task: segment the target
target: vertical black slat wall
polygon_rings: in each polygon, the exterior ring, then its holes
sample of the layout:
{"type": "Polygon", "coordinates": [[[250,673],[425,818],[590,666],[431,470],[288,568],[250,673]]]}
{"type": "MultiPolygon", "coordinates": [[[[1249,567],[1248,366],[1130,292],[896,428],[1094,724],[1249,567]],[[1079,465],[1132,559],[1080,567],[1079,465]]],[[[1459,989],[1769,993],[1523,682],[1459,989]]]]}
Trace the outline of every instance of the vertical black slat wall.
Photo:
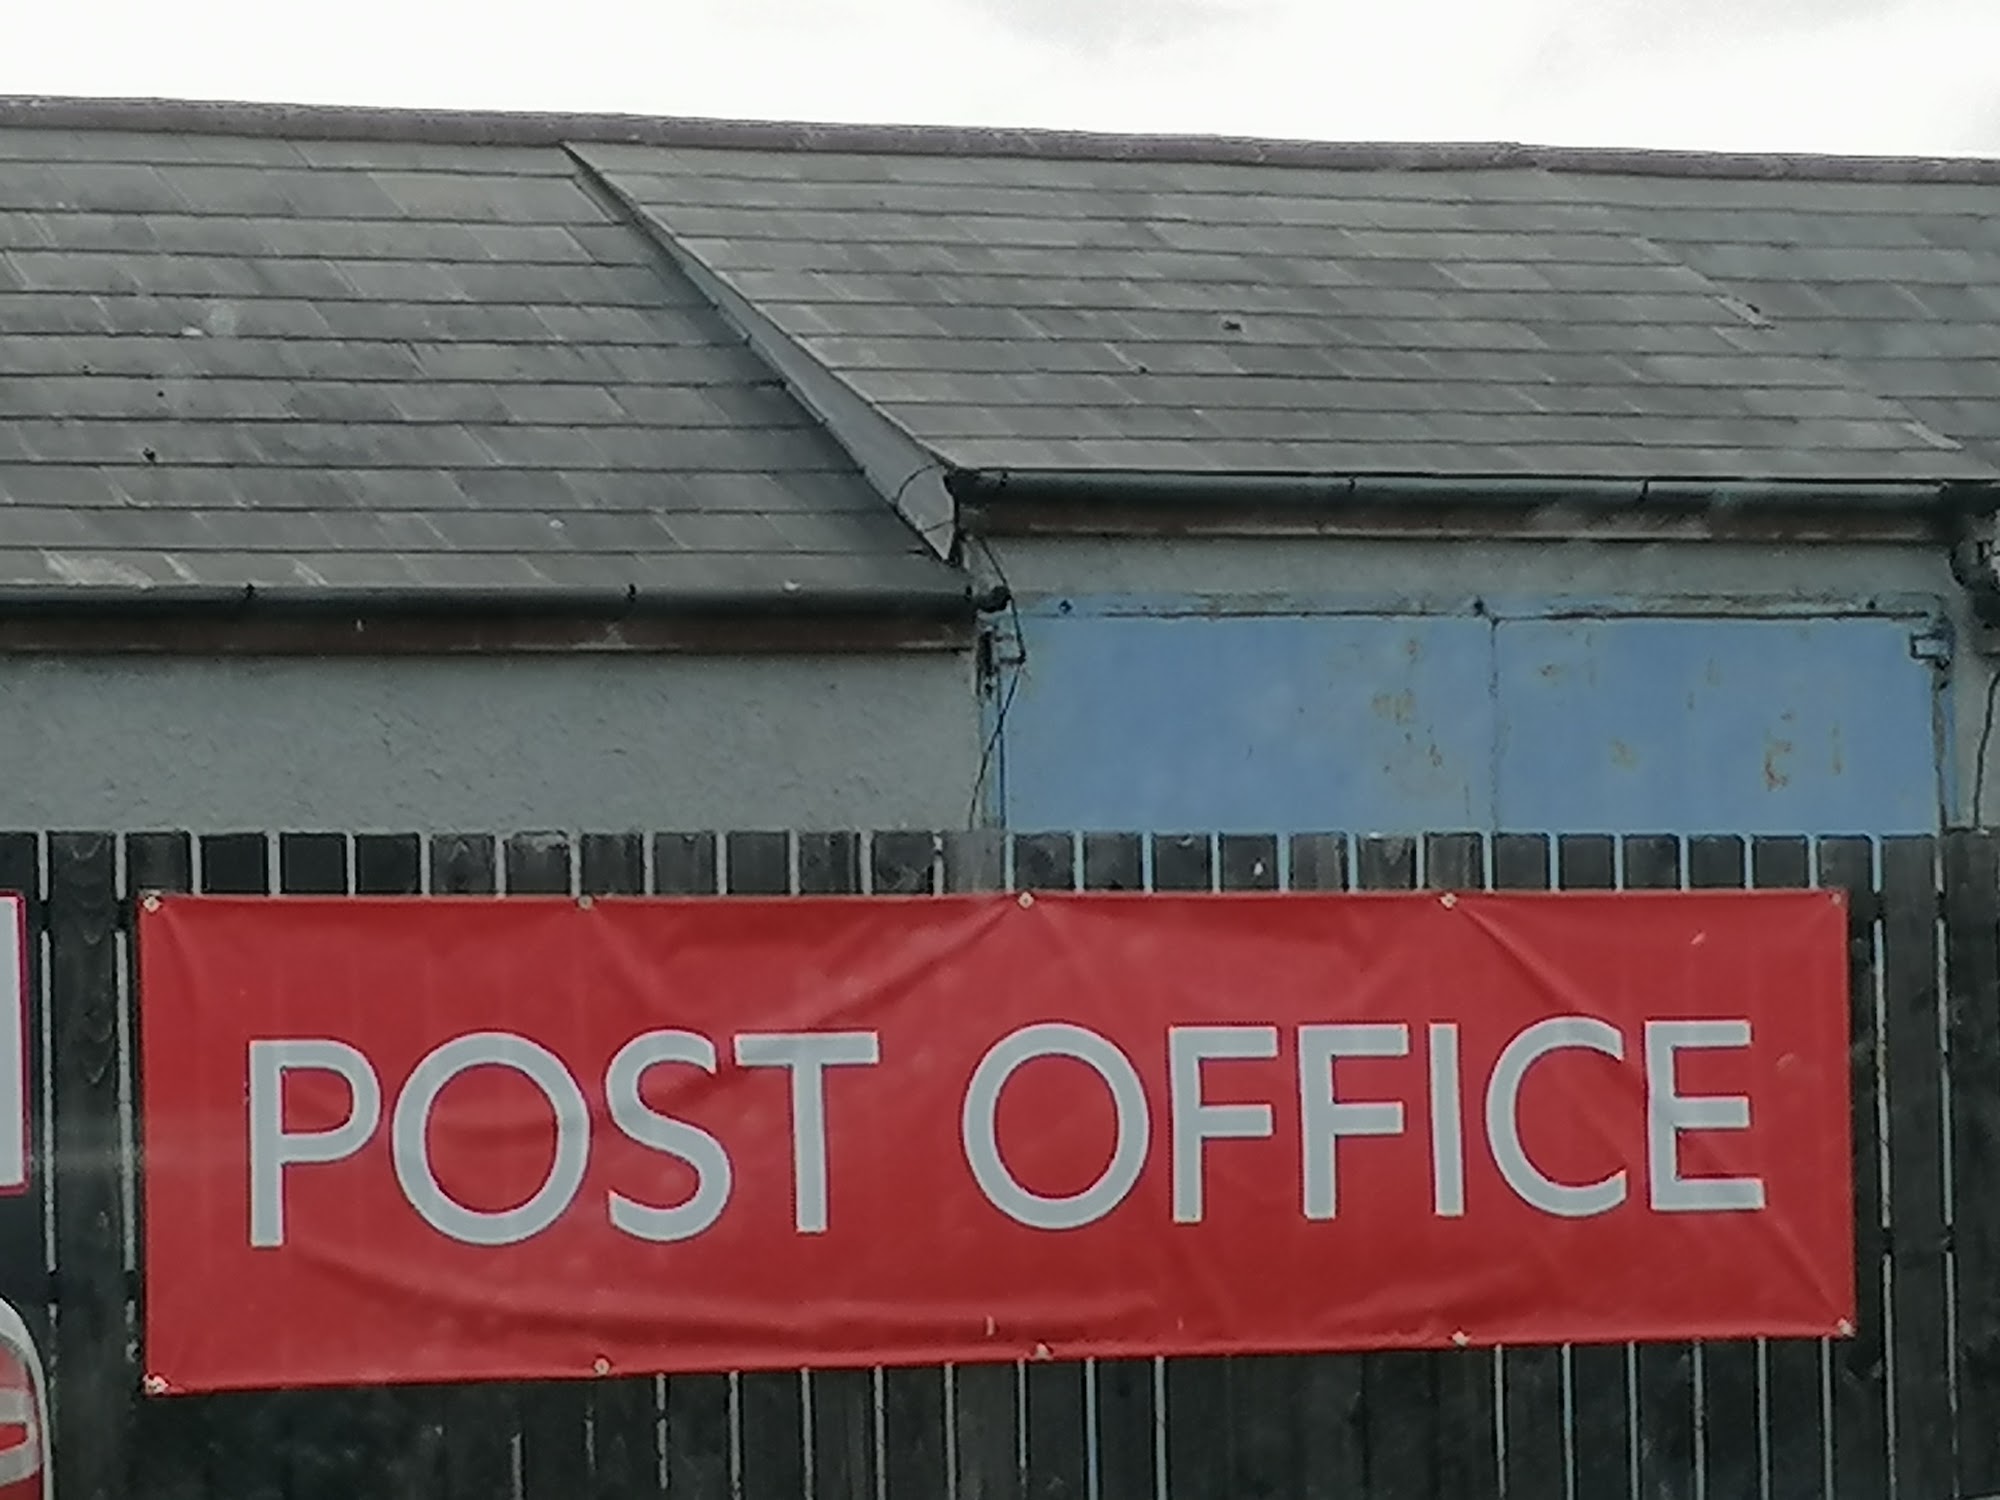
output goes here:
{"type": "MultiPolygon", "coordinates": [[[[1131,1497],[1152,1500],[1159,1477],[1155,1421],[1156,1360],[1144,1358],[1098,1360],[1095,1367],[1095,1412],[1097,1471],[1101,1494],[1109,1500],[1131,1497]]],[[[1144,841],[1136,835],[1094,833],[1085,835],[1082,844],[1082,884],[1085,889],[1138,891],[1146,887],[1144,841]]]]}
{"type": "MultiPolygon", "coordinates": [[[[517,1494],[516,1473],[519,1425],[513,1388],[501,1384],[447,1388],[440,1393],[444,1479],[440,1494],[448,1500],[487,1500],[517,1494]]],[[[496,895],[500,887],[496,839],[483,833],[437,834],[430,838],[427,877],[428,893],[435,895],[496,895]]]]}
{"type": "MultiPolygon", "coordinates": [[[[284,1500],[289,1453],[314,1431],[309,1421],[314,1405],[326,1398],[310,1392],[247,1392],[214,1396],[203,1402],[208,1478],[217,1493],[257,1500],[284,1500]],[[295,1437],[291,1419],[296,1414],[309,1418],[300,1437],[295,1437]]],[[[197,843],[197,890],[212,895],[268,895],[273,889],[270,839],[260,832],[204,835],[197,843]]]]}
{"type": "MultiPolygon", "coordinates": [[[[1354,1356],[1314,1354],[1284,1357],[1283,1363],[1292,1383],[1289,1400],[1299,1425],[1299,1473],[1290,1492],[1304,1500],[1341,1500],[1365,1493],[1366,1453],[1363,1413],[1363,1362],[1354,1356]]],[[[1352,868],[1349,841],[1343,834],[1295,835],[1290,843],[1290,886],[1297,890],[1340,891],[1351,886],[1352,868]]]]}
{"type": "MultiPolygon", "coordinates": [[[[378,1490],[360,1483],[347,1490],[348,1495],[374,1493],[400,1498],[444,1494],[446,1394],[436,1386],[370,1392],[376,1407],[376,1420],[388,1428],[397,1449],[378,1490]]],[[[416,834],[362,834],[352,840],[352,890],[360,896],[410,896],[424,890],[424,841],[416,834]]],[[[284,845],[281,840],[280,883],[288,880],[284,845]]]]}
{"type": "MultiPolygon", "coordinates": [[[[1431,1352],[1395,1351],[1362,1356],[1365,1472],[1368,1493],[1389,1500],[1437,1494],[1440,1408],[1438,1390],[1439,1356],[1431,1352]]],[[[1401,837],[1369,837],[1357,841],[1355,888],[1362,890],[1408,890],[1417,887],[1419,841],[1401,837]]]]}
{"type": "MultiPolygon", "coordinates": [[[[1301,1467],[1299,1452],[1303,1416],[1293,1402],[1294,1361],[1274,1356],[1233,1356],[1224,1365],[1230,1475],[1224,1494],[1230,1496],[1290,1494],[1301,1467]]],[[[1220,889],[1234,892],[1278,890],[1282,881],[1278,842],[1273,836],[1244,833],[1222,835],[1217,841],[1216,864],[1220,889]]]]}
{"type": "MultiPolygon", "coordinates": [[[[954,1367],[950,1372],[950,1432],[953,1442],[953,1490],[960,1500],[1007,1500],[1021,1493],[1025,1453],[1023,1400],[1024,1372],[1015,1365],[985,1364],[954,1367]]],[[[985,829],[944,835],[944,877],[947,890],[961,892],[1002,890],[1007,887],[1009,858],[1005,834],[985,829]]]]}
{"type": "Polygon", "coordinates": [[[1957,1412],[1957,1494],[2000,1495],[2000,1190],[2000,993],[2000,839],[1989,833],[1960,832],[1946,836],[1944,872],[1948,950],[1948,1032],[1954,1216],[1952,1230],[1957,1412]]]}
{"type": "MultiPolygon", "coordinates": [[[[1611,1345],[1579,1345],[1568,1351],[1569,1494],[1578,1497],[1631,1497],[1635,1495],[1636,1451],[1632,1419],[1632,1360],[1626,1347],[1611,1345]]],[[[1619,883],[1621,855],[1616,839],[1599,835],[1565,835],[1557,840],[1555,852],[1556,885],[1565,890],[1597,890],[1614,888],[1619,883]]]]}
{"type": "MultiPolygon", "coordinates": [[[[1638,1347],[1634,1354],[1637,1410],[1634,1434],[1637,1441],[1638,1491],[1640,1496],[1698,1494],[1696,1359],[1692,1344],[1664,1343],[1638,1347]]],[[[1629,889],[1671,889],[1683,884],[1682,848],[1679,839],[1662,836],[1629,837],[1623,844],[1624,886],[1629,889]]]]}
{"type": "Polygon", "coordinates": [[[1891,1370],[1895,1442],[1893,1466],[1900,1496],[1949,1494],[1953,1476],[1949,1342],[1937,1335],[1946,1325],[1947,1288],[1942,1029],[1940,1003],[1936,840],[1921,837],[1887,839],[1882,845],[1884,1089],[1888,1114],[1891,1290],[1891,1370]]]}
{"type": "MultiPolygon", "coordinates": [[[[1458,1354],[1218,1360],[1205,1401],[1203,1361],[1166,1361],[1167,1407],[1159,1424],[1153,1361],[1043,1367],[1058,1380],[1035,1392],[1036,1366],[869,1372],[865,1400],[789,1376],[733,1402],[729,1376],[658,1381],[153,1399],[134,1406],[141,1367],[128,1357],[119,1017],[124,900],[142,890],[409,892],[423,883],[415,837],[255,834],[209,836],[50,834],[45,845],[59,1283],[55,1339],[59,1478],[66,1494],[184,1496],[659,1494],[765,1494],[1014,1495],[1041,1479],[1051,1495],[1094,1473],[1096,1494],[1445,1495],[1490,1488],[1477,1457],[1494,1440],[1473,1390],[1450,1374],[1458,1354]]],[[[1859,1332],[1853,1339],[1637,1349],[1507,1350],[1503,1356],[1505,1494],[1627,1495],[1636,1472],[1642,1494],[1885,1495],[1954,1494],[1992,1494],[2000,1457],[1995,1139],[2000,1137],[2000,845],[1987,833],[1944,840],[1690,840],[1685,883],[1842,886],[1851,893],[1859,1332]],[[1547,1445],[1567,1413],[1567,1451],[1559,1462],[1547,1445]]],[[[1162,888],[1268,887],[1276,862],[1274,841],[1251,837],[1029,839],[915,835],[728,838],[731,890],[935,890],[942,862],[958,887],[1059,883],[1079,863],[1087,886],[1143,886],[1149,853],[1162,888]]],[[[495,840],[474,834],[431,841],[429,890],[640,889],[648,846],[634,835],[509,842],[505,882],[495,840]]],[[[1352,867],[1373,887],[1476,883],[1477,843],[1301,836],[1287,850],[1295,887],[1340,887],[1352,867]]],[[[1679,840],[1563,838],[1553,852],[1560,886],[1627,884],[1639,889],[1683,883],[1679,840]]],[[[665,834],[652,844],[653,889],[715,892],[719,878],[715,837],[665,834]]],[[[1497,884],[1530,884],[1540,841],[1498,839],[1491,850],[1497,884]]]]}
{"type": "MultiPolygon", "coordinates": [[[[1087,1493],[1089,1460],[1086,1410],[1089,1373],[1084,1363],[1073,1360],[1038,1359],[1028,1363],[1023,1372],[1025,1441],[1023,1492],[1032,1500],[1079,1500],[1087,1493]]],[[[1073,889],[1075,885],[1075,844],[1067,833],[1049,833],[1016,836],[1013,853],[1013,886],[1024,891],[1073,889]]]]}
{"type": "MultiPolygon", "coordinates": [[[[590,1385],[571,1380],[523,1383],[513,1388],[519,1431],[519,1476],[521,1493],[529,1500],[551,1500],[588,1494],[590,1478],[590,1385]]],[[[574,870],[569,840],[560,834],[518,833],[505,840],[501,862],[502,888],[508,896],[563,896],[572,894],[574,870]]]]}
{"type": "MultiPolygon", "coordinates": [[[[702,1496],[734,1494],[738,1476],[733,1379],[723,1374],[677,1375],[665,1381],[665,1464],[668,1493],[702,1496]]],[[[653,890],[662,895],[715,895],[720,888],[719,840],[711,833],[662,833],[653,839],[653,890]]],[[[796,1428],[787,1441],[797,1445],[796,1428]]]]}
{"type": "MultiPolygon", "coordinates": [[[[1465,1497],[1469,1500],[1501,1494],[1501,1481],[1496,1384],[1499,1357],[1491,1348],[1468,1348],[1435,1355],[1435,1375],[1438,1409],[1437,1440],[1437,1485],[1439,1494],[1465,1497]]],[[[1482,890],[1487,884],[1485,840],[1477,834],[1428,835],[1423,844],[1423,881],[1427,888],[1440,891],[1482,890]]]]}
{"type": "MultiPolygon", "coordinates": [[[[407,1391],[292,1392],[281,1398],[289,1468],[285,1493],[289,1500],[335,1500],[358,1494],[393,1494],[407,1491],[406,1474],[423,1449],[416,1418],[417,1403],[407,1391]]],[[[340,833],[296,832],[278,836],[276,889],[283,896],[342,896],[354,891],[348,837],[340,833]]],[[[214,876],[213,860],[204,859],[205,873],[214,876]]]]}
{"type": "Polygon", "coordinates": [[[62,832],[49,837],[49,974],[53,1034],[54,1168],[58,1303],[52,1354],[60,1375],[54,1472],[56,1490],[68,1500],[117,1500],[128,1487],[134,1373],[127,1360],[128,1317],[123,1247],[126,1231],[121,1176],[118,933],[121,922],[116,841],[109,833],[62,832]]]}
{"type": "MultiPolygon", "coordinates": [[[[1706,1495],[1759,1495],[1763,1479],[1764,1441],[1762,1427],[1759,1346],[1753,1341],[1709,1341],[1695,1349],[1699,1382],[1700,1455],[1706,1495]]],[[[1742,889],[1747,883],[1747,846],[1741,837],[1722,835],[1690,839],[1687,848],[1687,885],[1699,889],[1742,889]]]]}
{"type": "MultiPolygon", "coordinates": [[[[1830,1347],[1828,1340],[1770,1340],[1762,1348],[1761,1393],[1762,1471],[1768,1500],[1826,1500],[1831,1488],[1831,1453],[1824,1409],[1830,1347]]],[[[1755,888],[1802,889],[1813,883],[1810,845],[1805,838],[1760,837],[1751,842],[1750,879],[1755,888]]],[[[1711,1405],[1717,1399],[1712,1386],[1708,1394],[1711,1405]]]]}
{"type": "MultiPolygon", "coordinates": [[[[1211,1497],[1229,1494],[1236,1423],[1230,1408],[1229,1360],[1219,1357],[1192,1357],[1166,1361],[1161,1371],[1167,1436],[1165,1484],[1166,1494],[1211,1497]],[[1195,1414],[1208,1413],[1206,1421],[1195,1414]]],[[[1199,892],[1213,889],[1216,882],[1213,841],[1208,835],[1189,834],[1155,837],[1152,847],[1152,889],[1163,892],[1199,892]]]]}
{"type": "Polygon", "coordinates": [[[1845,891],[1849,902],[1850,1029],[1857,1334],[1834,1345],[1832,1352],[1832,1475],[1839,1500],[1888,1495],[1887,1352],[1883,1282],[1886,1239],[1882,1219],[1881,1133],[1876,1109],[1880,1030],[1877,1018],[1880,965],[1878,956],[1879,906],[1873,842],[1863,838],[1827,838],[1817,846],[1819,885],[1845,891]]]}
{"type": "MultiPolygon", "coordinates": [[[[659,1382],[655,1377],[616,1375],[591,1385],[586,1396],[586,1419],[589,1436],[590,1480],[587,1493],[593,1500],[614,1500],[657,1492],[661,1468],[659,1382]]],[[[577,887],[582,897],[641,896],[646,890],[646,845],[640,834],[585,834],[579,842],[577,887]]]]}
{"type": "MultiPolygon", "coordinates": [[[[1167,1491],[1174,1496],[1218,1497],[1291,1493],[1302,1470],[1299,1448],[1306,1416],[1298,1407],[1294,1362],[1279,1356],[1177,1359],[1163,1364],[1169,1423],[1167,1491]],[[1208,1411],[1207,1421],[1189,1420],[1185,1414],[1208,1411]]],[[[1206,881],[1227,892],[1266,891],[1279,888],[1281,872],[1277,839],[1264,834],[1223,834],[1210,849],[1206,838],[1175,838],[1156,848],[1155,888],[1201,889],[1206,881]]]]}
{"type": "MultiPolygon", "coordinates": [[[[736,1377],[735,1453],[744,1500],[786,1500],[808,1492],[809,1465],[814,1449],[805,1377],[791,1371],[749,1372],[736,1377]]],[[[782,832],[730,833],[724,845],[727,891],[739,895],[785,895],[796,890],[791,836],[782,832]]]]}
{"type": "MultiPolygon", "coordinates": [[[[822,1500],[874,1500],[881,1464],[878,1439],[876,1394],[878,1373],[870,1368],[816,1371],[809,1377],[814,1463],[814,1494],[822,1500]]],[[[803,894],[858,894],[863,884],[861,843],[856,833],[801,833],[798,840],[798,890],[803,894]]]]}
{"type": "MultiPolygon", "coordinates": [[[[947,1414],[948,1372],[938,1367],[893,1368],[881,1372],[881,1438],[882,1490],[885,1500],[932,1500],[951,1491],[947,1414]]],[[[882,832],[872,837],[869,853],[869,888],[875,896],[921,896],[935,893],[939,884],[941,844],[930,833],[882,832]]]]}
{"type": "MultiPolygon", "coordinates": [[[[1564,1351],[1553,1347],[1507,1349],[1503,1353],[1505,1458],[1503,1490],[1510,1495],[1564,1496],[1569,1481],[1565,1434],[1568,1421],[1564,1351]]],[[[1492,884],[1498,890],[1540,890],[1550,885],[1550,849],[1545,837],[1507,835],[1494,838],[1492,854],[1492,884]]]]}
{"type": "MultiPolygon", "coordinates": [[[[184,1401],[141,1401],[137,1409],[133,1463],[128,1476],[135,1490],[150,1500],[201,1500],[212,1492],[206,1471],[205,1407],[184,1401]]],[[[187,892],[194,887],[192,840],[184,833],[141,833],[125,839],[126,890],[134,894],[187,892]]],[[[135,1064],[130,1062],[135,1115],[142,1117],[145,1078],[135,1064]]],[[[128,952],[129,994],[137,995],[135,943],[128,952]]],[[[138,1172],[143,1180],[144,1154],[135,1132],[134,1147],[138,1172]]],[[[137,1014],[131,1034],[135,1046],[141,1040],[137,1014]]],[[[143,1313],[144,1284],[141,1278],[139,1309],[143,1313]]],[[[143,1329],[142,1316],[134,1324],[143,1329]]]]}

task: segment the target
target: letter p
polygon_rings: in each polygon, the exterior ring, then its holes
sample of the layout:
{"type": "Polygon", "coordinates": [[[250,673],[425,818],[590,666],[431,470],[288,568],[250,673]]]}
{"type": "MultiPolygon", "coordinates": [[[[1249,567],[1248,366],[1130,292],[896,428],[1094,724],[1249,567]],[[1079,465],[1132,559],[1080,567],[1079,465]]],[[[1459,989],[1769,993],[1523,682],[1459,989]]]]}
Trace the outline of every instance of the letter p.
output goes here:
{"type": "Polygon", "coordinates": [[[355,1154],[374,1133],[380,1118],[380,1084],[367,1058],[351,1045],[328,1039],[252,1040],[248,1049],[250,1189],[250,1244],[257,1248],[281,1247],[285,1237],[283,1179],[288,1165],[335,1162],[355,1154]],[[286,1072],[314,1070],[338,1074],[351,1092],[351,1107],[346,1120],[326,1130],[287,1132],[284,1127],[283,1095],[286,1072]]]}

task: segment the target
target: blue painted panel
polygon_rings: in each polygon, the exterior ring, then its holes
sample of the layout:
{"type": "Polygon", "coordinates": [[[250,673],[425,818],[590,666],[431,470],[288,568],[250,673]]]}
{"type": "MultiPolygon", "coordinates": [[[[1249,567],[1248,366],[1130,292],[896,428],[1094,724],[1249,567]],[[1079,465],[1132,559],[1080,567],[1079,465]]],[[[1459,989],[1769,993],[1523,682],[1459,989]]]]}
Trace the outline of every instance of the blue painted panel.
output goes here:
{"type": "Polygon", "coordinates": [[[1918,618],[1875,616],[1756,618],[1629,616],[1583,619],[1446,615],[1207,614],[1131,615],[1059,608],[1023,618],[1028,661],[999,746],[998,808],[1014,828],[1451,829],[1920,833],[1939,824],[1938,672],[1910,652],[1918,618]]]}
{"type": "Polygon", "coordinates": [[[1885,834],[1934,830],[1938,824],[1939,767],[1934,712],[1937,669],[1911,655],[1911,620],[1888,618],[1781,620],[1620,618],[1605,620],[1504,620],[1494,627],[1501,713],[1495,810],[1501,827],[1531,829],[1781,832],[1850,830],[1885,834]]]}
{"type": "Polygon", "coordinates": [[[1490,823],[1493,738],[1490,622],[1474,617],[1241,616],[1152,618],[1030,614],[1023,619],[1027,663],[1005,725],[1001,778],[1005,819],[1012,827],[1283,830],[1336,827],[1354,831],[1480,828],[1490,823]]]}

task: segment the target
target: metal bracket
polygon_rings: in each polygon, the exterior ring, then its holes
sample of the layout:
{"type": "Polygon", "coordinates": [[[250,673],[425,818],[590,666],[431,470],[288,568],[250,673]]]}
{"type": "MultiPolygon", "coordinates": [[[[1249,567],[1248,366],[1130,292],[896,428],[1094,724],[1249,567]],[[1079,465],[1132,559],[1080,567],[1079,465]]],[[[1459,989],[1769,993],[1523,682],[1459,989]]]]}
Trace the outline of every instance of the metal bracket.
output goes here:
{"type": "Polygon", "coordinates": [[[1915,659],[1928,662],[1941,669],[1949,667],[1954,655],[1954,637],[1949,621],[1935,618],[1923,628],[1912,633],[1909,643],[1910,654],[1915,659]]]}
{"type": "Polygon", "coordinates": [[[1012,618],[1001,617],[984,624],[981,631],[982,657],[984,662],[994,669],[1018,667],[1026,660],[1025,645],[1018,626],[1012,618]]]}
{"type": "Polygon", "coordinates": [[[1025,661],[1025,649],[1018,632],[1011,624],[991,622],[983,624],[977,638],[976,659],[977,675],[981,690],[989,694],[997,692],[1002,678],[1007,673],[1019,669],[1025,661]]]}
{"type": "Polygon", "coordinates": [[[2000,517],[1989,514],[1965,521],[1950,551],[1951,573],[1967,593],[1974,620],[1972,647],[1979,655],[2000,655],[2000,517]]]}

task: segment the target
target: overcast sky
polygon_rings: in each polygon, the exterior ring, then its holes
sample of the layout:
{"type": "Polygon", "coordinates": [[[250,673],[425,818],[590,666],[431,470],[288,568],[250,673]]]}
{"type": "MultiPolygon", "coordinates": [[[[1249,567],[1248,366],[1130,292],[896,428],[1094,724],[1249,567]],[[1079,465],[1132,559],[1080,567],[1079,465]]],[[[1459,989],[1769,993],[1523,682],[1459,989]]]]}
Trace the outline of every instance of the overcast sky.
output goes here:
{"type": "Polygon", "coordinates": [[[0,54],[0,93],[186,97],[865,121],[968,123],[1353,139],[1469,139],[1717,148],[2000,155],[2000,0],[343,0],[325,6],[254,0],[17,0],[0,54]]]}

